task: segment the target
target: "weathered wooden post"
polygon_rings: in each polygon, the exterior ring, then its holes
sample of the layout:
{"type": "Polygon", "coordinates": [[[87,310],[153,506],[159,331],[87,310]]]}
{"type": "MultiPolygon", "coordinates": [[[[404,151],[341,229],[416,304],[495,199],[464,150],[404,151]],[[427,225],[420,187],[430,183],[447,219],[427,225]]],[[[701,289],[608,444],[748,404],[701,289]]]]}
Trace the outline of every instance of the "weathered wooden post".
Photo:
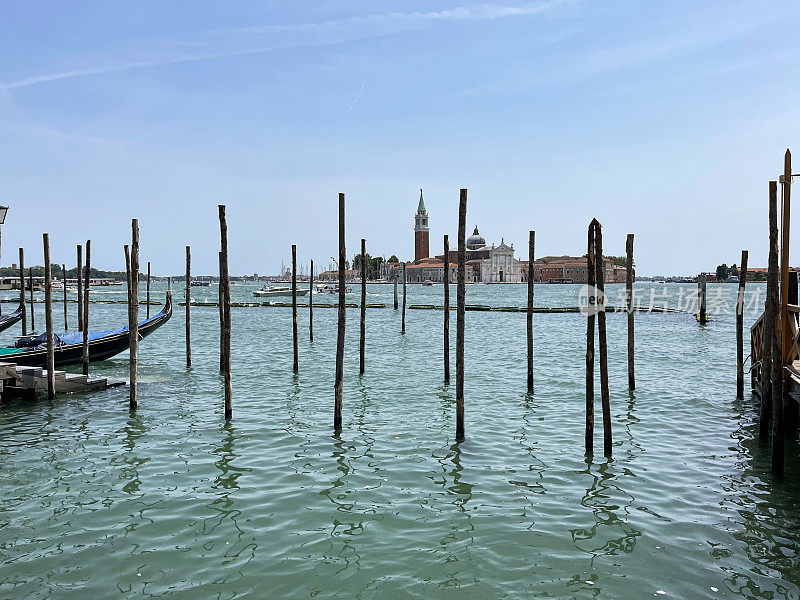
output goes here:
{"type": "Polygon", "coordinates": [[[85,245],[86,253],[86,263],[84,271],[84,287],[83,291],[84,295],[83,306],[83,328],[82,351],[82,371],[84,375],[88,375],[90,358],[88,334],[89,328],[89,309],[91,261],[91,245],[90,240],[87,240],[85,245]]]}
{"type": "Polygon", "coordinates": [[[292,326],[293,334],[293,372],[297,373],[299,370],[299,352],[298,339],[297,316],[297,275],[296,252],[296,246],[294,243],[291,248],[292,254],[292,316],[293,322],[292,326]]]}
{"type": "Polygon", "coordinates": [[[394,310],[397,310],[399,306],[398,299],[398,276],[399,275],[395,274],[394,281],[394,301],[393,306],[394,310]]]}
{"type": "Polygon", "coordinates": [[[226,420],[232,419],[232,387],[231,364],[231,311],[230,284],[228,264],[228,252],[227,229],[225,205],[218,205],[221,237],[221,261],[220,284],[222,288],[223,318],[221,323],[224,360],[224,367],[223,371],[224,377],[225,393],[224,416],[226,420]]]}
{"type": "Polygon", "coordinates": [[[769,385],[770,397],[766,400],[771,404],[772,422],[772,470],[779,473],[783,470],[783,389],[782,383],[783,359],[780,342],[781,334],[778,253],[778,203],[777,182],[770,180],[769,193],[769,258],[767,274],[767,304],[764,316],[764,349],[770,347],[770,361],[763,366],[769,385]]]}
{"type": "Polygon", "coordinates": [[[185,290],[185,339],[186,361],[186,367],[191,368],[192,361],[191,354],[191,321],[190,317],[191,295],[191,249],[188,244],[185,248],[186,257],[185,270],[185,281],[186,285],[185,290]]]}
{"type": "Polygon", "coordinates": [[[775,343],[773,347],[772,368],[773,453],[772,458],[772,472],[782,474],[784,466],[784,411],[788,409],[784,400],[784,385],[786,378],[784,367],[790,360],[793,344],[791,321],[795,317],[788,312],[789,294],[789,253],[791,190],[792,176],[790,152],[787,148],[784,158],[784,173],[780,180],[782,187],[780,265],[779,273],[780,281],[780,303],[777,309],[775,343]]]}
{"type": "Polygon", "coordinates": [[[786,379],[782,366],[789,363],[793,340],[790,315],[787,308],[789,303],[789,288],[790,266],[789,254],[791,193],[792,174],[791,165],[791,153],[787,148],[784,158],[784,173],[780,180],[782,190],[780,268],[779,272],[780,282],[780,306],[778,318],[781,324],[781,335],[779,341],[781,345],[781,380],[786,379]]]}
{"type": "Polygon", "coordinates": [[[402,307],[401,330],[401,334],[405,334],[406,330],[405,324],[406,320],[407,291],[407,280],[406,265],[405,260],[402,264],[402,275],[403,279],[402,300],[402,307]]]}
{"type": "Polygon", "coordinates": [[[308,303],[309,309],[309,341],[313,343],[313,297],[314,275],[314,264],[312,259],[310,263],[309,297],[308,303]]]}
{"type": "Polygon", "coordinates": [[[33,295],[34,291],[32,269],[30,266],[28,270],[29,274],[29,292],[30,296],[31,324],[31,332],[35,332],[35,320],[34,299],[33,295]]]}
{"type": "Polygon", "coordinates": [[[151,271],[151,262],[147,260],[147,269],[146,292],[146,319],[150,319],[150,304],[151,298],[150,293],[151,271]]]}
{"type": "Polygon", "coordinates": [[[604,287],[605,272],[602,248],[602,225],[595,219],[595,252],[596,284],[598,295],[601,300],[600,309],[598,313],[598,340],[600,356],[601,393],[604,435],[604,454],[609,457],[612,453],[612,437],[607,355],[606,316],[605,308],[604,287]]]}
{"type": "Polygon", "coordinates": [[[529,231],[529,250],[528,265],[527,288],[527,373],[527,388],[530,393],[534,390],[533,361],[533,353],[534,349],[533,342],[533,317],[534,295],[534,279],[533,274],[534,266],[535,244],[535,231],[529,231]]]}
{"type": "Polygon", "coordinates": [[[737,296],[736,313],[736,332],[737,354],[737,399],[744,399],[744,356],[743,333],[743,310],[745,298],[745,285],[747,273],[748,254],[748,250],[743,250],[741,256],[741,260],[739,272],[739,283],[737,296]]]}
{"type": "Polygon", "coordinates": [[[47,379],[48,399],[53,399],[55,395],[55,354],[52,307],[52,281],[50,257],[49,234],[44,233],[43,237],[45,280],[45,310],[46,332],[47,359],[47,379]]]}
{"type": "Polygon", "coordinates": [[[337,340],[335,371],[335,395],[334,418],[334,430],[338,433],[342,428],[343,379],[343,366],[345,331],[345,290],[346,282],[345,265],[346,259],[345,236],[345,193],[339,193],[339,254],[338,267],[339,273],[338,290],[339,294],[337,340]]]}
{"type": "Polygon", "coordinates": [[[62,280],[64,312],[64,321],[65,325],[64,332],[68,331],[68,318],[67,297],[66,274],[66,268],[64,264],[62,264],[62,280]]]}
{"type": "Polygon", "coordinates": [[[706,288],[707,278],[705,273],[701,273],[698,278],[698,307],[699,305],[698,319],[699,323],[704,324],[708,322],[706,306],[706,288]]]}
{"type": "Polygon", "coordinates": [[[27,315],[25,291],[24,259],[24,252],[23,248],[19,248],[19,273],[20,295],[20,305],[22,309],[22,336],[27,335],[27,315]]]}
{"type": "Polygon", "coordinates": [[[449,284],[450,280],[449,273],[450,269],[449,256],[449,236],[445,234],[443,239],[444,251],[444,270],[443,275],[444,297],[443,349],[444,371],[444,382],[449,384],[450,378],[450,342],[449,338],[450,308],[450,303],[449,284]]]}
{"type": "Polygon", "coordinates": [[[594,422],[594,349],[595,315],[597,304],[595,254],[595,223],[593,219],[588,228],[587,259],[587,286],[588,290],[587,305],[586,364],[585,387],[586,391],[585,450],[586,454],[593,454],[594,422]]]}
{"type": "Polygon", "coordinates": [[[359,344],[360,360],[360,374],[363,375],[365,371],[365,361],[366,309],[366,298],[367,294],[366,285],[366,276],[367,272],[366,265],[366,254],[365,239],[361,238],[361,302],[360,325],[360,340],[359,344]]]}
{"type": "Polygon", "coordinates": [[[457,296],[457,322],[456,345],[456,440],[461,441],[465,439],[465,410],[464,387],[464,340],[465,318],[465,293],[466,271],[466,246],[465,239],[466,235],[467,189],[462,188],[460,192],[459,205],[458,240],[457,296]]]}
{"type": "Polygon", "coordinates": [[[130,327],[129,331],[130,337],[129,363],[130,377],[130,409],[135,410],[138,404],[137,392],[138,378],[138,343],[139,339],[138,324],[139,300],[139,234],[138,219],[133,218],[132,223],[131,266],[130,273],[130,284],[131,288],[129,308],[130,314],[130,327]]]}
{"type": "Polygon", "coordinates": [[[218,302],[220,325],[220,337],[219,341],[220,349],[220,372],[224,374],[225,368],[225,354],[224,331],[224,322],[225,316],[224,312],[223,289],[223,284],[221,275],[223,270],[223,259],[222,252],[219,252],[218,255],[220,276],[218,278],[218,302]]]}
{"type": "Polygon", "coordinates": [[[78,323],[78,331],[83,332],[83,267],[82,249],[82,245],[78,244],[77,247],[77,301],[78,323]]]}
{"type": "Polygon", "coordinates": [[[760,388],[761,392],[759,434],[762,441],[768,440],[770,431],[770,421],[772,417],[772,400],[771,383],[772,379],[773,345],[771,341],[775,335],[775,322],[777,317],[778,277],[777,269],[778,263],[777,187],[777,181],[770,181],[768,185],[769,244],[768,267],[763,332],[763,351],[760,370],[760,388]],[[773,296],[776,301],[773,305],[773,296]]]}
{"type": "Polygon", "coordinates": [[[627,346],[628,368],[628,380],[629,390],[635,390],[634,351],[635,338],[634,335],[634,300],[633,296],[634,266],[633,254],[634,234],[627,234],[626,243],[626,300],[627,322],[627,346]]]}

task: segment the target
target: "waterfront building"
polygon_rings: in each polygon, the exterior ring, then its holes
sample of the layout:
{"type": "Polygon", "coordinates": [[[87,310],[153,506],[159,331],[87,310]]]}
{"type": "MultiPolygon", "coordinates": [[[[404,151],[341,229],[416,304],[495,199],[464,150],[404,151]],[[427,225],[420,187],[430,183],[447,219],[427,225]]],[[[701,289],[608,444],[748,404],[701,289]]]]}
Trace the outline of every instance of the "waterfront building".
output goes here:
{"type": "MultiPolygon", "coordinates": [[[[534,281],[545,283],[562,283],[566,282],[577,283],[588,283],[587,257],[561,256],[547,256],[535,260],[533,270],[534,281]]],[[[603,258],[605,282],[610,283],[626,282],[627,269],[613,264],[610,258],[603,258]]],[[[521,281],[528,281],[528,261],[521,261],[521,281]]]]}
{"type": "MultiPolygon", "coordinates": [[[[466,241],[466,280],[472,282],[503,283],[508,282],[513,283],[522,281],[521,261],[514,258],[514,245],[507,245],[502,237],[500,245],[487,246],[486,241],[475,226],[473,233],[466,241]]],[[[429,257],[429,218],[425,207],[422,189],[420,189],[420,196],[414,223],[415,261],[406,264],[406,274],[408,282],[444,282],[444,254],[429,257]]],[[[451,247],[449,259],[450,267],[450,280],[456,282],[458,254],[456,241],[455,248],[451,247]]],[[[385,279],[403,276],[398,264],[387,263],[385,269],[385,279]]]]}

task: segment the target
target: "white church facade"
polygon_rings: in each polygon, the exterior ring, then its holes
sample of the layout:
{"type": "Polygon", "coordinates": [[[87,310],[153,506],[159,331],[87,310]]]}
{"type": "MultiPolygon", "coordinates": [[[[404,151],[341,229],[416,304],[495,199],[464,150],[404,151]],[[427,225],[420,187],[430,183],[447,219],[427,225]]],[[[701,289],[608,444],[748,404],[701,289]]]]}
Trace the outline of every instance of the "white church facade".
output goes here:
{"type": "Polygon", "coordinates": [[[487,283],[518,283],[522,281],[521,270],[521,261],[515,259],[513,244],[509,246],[501,239],[500,245],[496,246],[492,245],[488,250],[488,257],[482,260],[480,264],[480,281],[487,283]]]}

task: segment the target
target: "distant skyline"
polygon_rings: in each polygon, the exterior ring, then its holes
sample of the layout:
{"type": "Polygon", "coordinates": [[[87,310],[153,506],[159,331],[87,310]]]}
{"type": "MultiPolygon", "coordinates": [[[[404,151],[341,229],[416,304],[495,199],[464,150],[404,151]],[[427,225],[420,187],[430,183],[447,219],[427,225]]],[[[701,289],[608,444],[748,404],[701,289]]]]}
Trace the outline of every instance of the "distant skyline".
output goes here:
{"type": "MultiPolygon", "coordinates": [[[[413,217],[422,187],[430,220],[431,255],[440,253],[443,233],[455,244],[459,187],[469,189],[468,235],[476,223],[488,242],[514,243],[518,258],[526,258],[527,230],[536,229],[536,256],[585,253],[587,224],[595,216],[603,223],[605,253],[623,255],[626,233],[634,233],[638,275],[695,274],[724,262],[738,264],[741,250],[749,249],[751,266],[767,266],[767,181],[778,178],[787,146],[795,152],[794,171],[800,173],[800,37],[796,34],[800,5],[795,2],[668,2],[561,0],[477,2],[425,0],[281,3],[196,1],[117,3],[9,2],[0,22],[0,204],[11,206],[2,233],[0,264],[10,267],[23,245],[27,264],[42,264],[42,231],[50,234],[54,262],[75,265],[75,244],[92,238],[92,263],[102,269],[124,270],[123,244],[130,240],[130,218],[140,219],[142,263],[151,260],[154,274],[181,273],[186,245],[191,245],[195,273],[215,274],[219,239],[217,204],[227,204],[232,274],[276,273],[296,242],[300,261],[326,267],[337,251],[337,193],[347,194],[347,255],[352,258],[365,236],[369,254],[414,259],[413,217]]],[[[800,265],[800,227],[795,226],[791,263],[800,265]]]]}

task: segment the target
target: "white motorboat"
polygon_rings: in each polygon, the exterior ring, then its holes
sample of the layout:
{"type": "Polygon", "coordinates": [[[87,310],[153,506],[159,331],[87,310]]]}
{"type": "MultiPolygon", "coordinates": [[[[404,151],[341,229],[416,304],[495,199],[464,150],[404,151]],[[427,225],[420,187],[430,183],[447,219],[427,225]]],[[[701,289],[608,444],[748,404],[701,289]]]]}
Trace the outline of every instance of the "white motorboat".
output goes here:
{"type": "MultiPolygon", "coordinates": [[[[290,287],[265,286],[261,289],[253,291],[253,295],[257,297],[292,297],[292,288],[290,287]]],[[[299,287],[296,291],[297,297],[304,296],[308,293],[308,289],[301,289],[299,287]]]]}
{"type": "MultiPolygon", "coordinates": [[[[317,293],[338,294],[339,292],[338,285],[322,284],[317,284],[317,293]]],[[[353,293],[351,289],[345,286],[345,294],[353,293]]]]}

